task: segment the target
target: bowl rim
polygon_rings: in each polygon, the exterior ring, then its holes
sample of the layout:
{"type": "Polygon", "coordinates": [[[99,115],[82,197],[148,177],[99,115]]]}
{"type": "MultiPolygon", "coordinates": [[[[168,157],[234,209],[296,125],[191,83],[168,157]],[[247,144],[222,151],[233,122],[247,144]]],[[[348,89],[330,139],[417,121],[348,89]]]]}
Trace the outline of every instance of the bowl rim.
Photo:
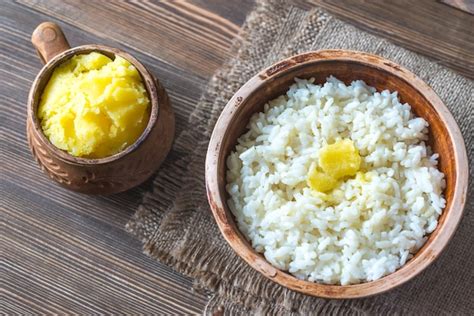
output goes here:
{"type": "Polygon", "coordinates": [[[258,73],[243,85],[233,96],[225,106],[215,126],[210,140],[206,157],[205,170],[206,187],[209,205],[221,233],[233,250],[253,268],[269,279],[292,290],[318,297],[338,299],[360,298],[382,293],[401,285],[416,276],[437,258],[453,236],[462,217],[466,200],[468,180],[468,167],[466,150],[463,138],[459,128],[452,115],[439,97],[425,82],[403,67],[385,58],[369,53],[347,50],[331,49],[327,50],[312,51],[296,55],[279,61],[258,73]],[[296,67],[300,67],[322,61],[336,61],[357,63],[391,73],[405,81],[419,91],[433,107],[444,123],[448,132],[448,138],[454,149],[454,158],[456,169],[454,189],[452,201],[449,210],[444,208],[443,212],[448,212],[442,227],[423,252],[416,256],[396,271],[377,280],[351,285],[330,285],[302,280],[299,280],[287,272],[275,268],[250,246],[238,229],[234,231],[231,224],[235,220],[226,216],[227,201],[220,194],[218,171],[218,163],[223,140],[227,135],[227,127],[236,114],[243,101],[264,85],[266,81],[290,71],[296,67]]]}
{"type": "Polygon", "coordinates": [[[120,49],[101,45],[90,44],[73,47],[55,56],[44,65],[35,78],[29,92],[27,108],[27,119],[30,123],[31,129],[41,143],[51,154],[56,156],[57,158],[70,164],[91,166],[111,163],[121,159],[137,149],[146,139],[155,125],[159,114],[160,109],[155,79],[145,66],[130,54],[120,49]],[[113,155],[100,158],[87,158],[74,156],[52,144],[43,132],[37,114],[37,110],[41,96],[40,94],[35,102],[35,93],[42,93],[39,88],[46,81],[50,79],[50,75],[46,76],[48,72],[51,74],[57,66],[76,55],[86,54],[94,51],[108,55],[119,56],[127,60],[136,68],[140,75],[150,100],[150,116],[147,125],[135,142],[119,152],[113,155]]]}

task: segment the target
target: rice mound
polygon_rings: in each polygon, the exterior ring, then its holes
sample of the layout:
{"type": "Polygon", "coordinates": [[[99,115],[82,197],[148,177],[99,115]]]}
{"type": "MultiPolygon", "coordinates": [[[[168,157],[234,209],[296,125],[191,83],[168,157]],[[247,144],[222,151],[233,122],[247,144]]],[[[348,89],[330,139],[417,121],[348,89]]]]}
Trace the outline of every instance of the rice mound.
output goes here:
{"type": "Polygon", "coordinates": [[[446,204],[442,194],[445,185],[444,174],[437,169],[437,156],[425,143],[428,137],[428,122],[412,114],[410,105],[400,103],[396,92],[385,91],[379,92],[362,81],[353,81],[349,86],[330,76],[324,85],[316,85],[313,80],[296,80],[287,93],[265,104],[264,111],[253,115],[248,125],[248,131],[238,139],[238,143],[227,159],[227,190],[230,196],[228,204],[237,221],[240,230],[273,266],[289,272],[298,278],[322,283],[347,285],[379,279],[404,265],[425,242],[427,237],[437,226],[437,220],[446,204]],[[317,162],[320,148],[341,139],[351,139],[362,157],[361,170],[364,176],[349,178],[326,196],[309,188],[306,181],[311,164],[317,162]]]}

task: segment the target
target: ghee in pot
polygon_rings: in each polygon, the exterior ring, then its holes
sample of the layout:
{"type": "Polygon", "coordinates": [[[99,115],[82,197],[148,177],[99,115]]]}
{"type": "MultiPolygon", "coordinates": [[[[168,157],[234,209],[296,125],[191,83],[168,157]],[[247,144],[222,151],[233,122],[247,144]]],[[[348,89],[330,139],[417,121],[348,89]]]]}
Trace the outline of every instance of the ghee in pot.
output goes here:
{"type": "Polygon", "coordinates": [[[151,107],[147,92],[137,69],[128,60],[116,55],[114,60],[102,54],[94,52],[74,56],[57,67],[54,71],[42,94],[37,114],[43,131],[52,144],[74,156],[89,158],[101,158],[113,155],[123,150],[135,142],[143,132],[147,125],[150,115],[151,107]]]}

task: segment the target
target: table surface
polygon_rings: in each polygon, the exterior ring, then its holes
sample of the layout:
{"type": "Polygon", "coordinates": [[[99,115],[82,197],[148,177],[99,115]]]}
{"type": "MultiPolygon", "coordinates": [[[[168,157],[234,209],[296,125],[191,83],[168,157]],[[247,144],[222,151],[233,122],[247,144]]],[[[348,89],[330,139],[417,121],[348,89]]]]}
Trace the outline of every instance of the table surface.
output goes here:
{"type": "MultiPolygon", "coordinates": [[[[108,197],[88,196],[70,192],[58,186],[41,173],[28,150],[25,132],[26,103],[29,87],[42,66],[30,42],[30,36],[35,27],[43,21],[54,21],[62,27],[71,45],[98,43],[121,48],[134,55],[162,80],[175,107],[194,107],[211,74],[230,56],[229,48],[247,14],[253,7],[253,1],[198,0],[190,2],[109,2],[104,8],[104,2],[97,1],[53,0],[48,1],[21,0],[3,2],[0,14],[1,172],[1,201],[2,227],[1,240],[2,268],[1,277],[5,294],[0,313],[63,313],[73,311],[79,313],[105,312],[112,313],[201,313],[208,297],[192,290],[192,281],[142,254],[140,242],[125,232],[124,226],[139,204],[143,193],[151,187],[151,180],[128,192],[108,197]]],[[[373,33],[384,36],[405,47],[426,55],[470,78],[474,77],[474,16],[434,1],[382,1],[318,1],[319,4],[335,15],[373,33]]],[[[185,117],[177,117],[178,132],[186,128],[185,117]]],[[[311,7],[310,3],[298,2],[298,6],[311,7]]]]}

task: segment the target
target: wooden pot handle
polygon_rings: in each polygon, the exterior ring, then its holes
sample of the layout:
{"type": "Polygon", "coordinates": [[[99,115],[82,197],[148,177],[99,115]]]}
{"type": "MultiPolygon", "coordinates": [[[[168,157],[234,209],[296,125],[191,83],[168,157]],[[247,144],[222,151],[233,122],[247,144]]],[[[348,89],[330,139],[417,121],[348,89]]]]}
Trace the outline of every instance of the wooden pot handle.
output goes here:
{"type": "Polygon", "coordinates": [[[32,35],[31,40],[33,44],[36,49],[39,56],[43,63],[46,63],[54,57],[59,54],[71,48],[62,31],[58,25],[52,22],[43,22],[35,29],[32,35]]]}

